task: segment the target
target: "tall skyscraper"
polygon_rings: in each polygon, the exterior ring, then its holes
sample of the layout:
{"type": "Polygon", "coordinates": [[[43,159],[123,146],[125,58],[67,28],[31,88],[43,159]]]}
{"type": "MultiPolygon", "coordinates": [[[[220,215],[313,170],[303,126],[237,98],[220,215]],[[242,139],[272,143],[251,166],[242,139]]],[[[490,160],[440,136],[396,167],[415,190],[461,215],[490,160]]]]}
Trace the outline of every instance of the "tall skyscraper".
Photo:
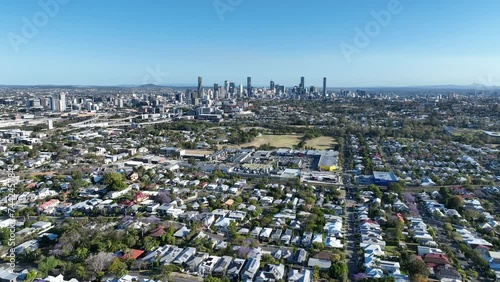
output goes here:
{"type": "Polygon", "coordinates": [[[270,83],[270,90],[273,92],[275,92],[275,85],[274,81],[271,80],[270,83]]]}
{"type": "Polygon", "coordinates": [[[50,110],[55,112],[59,111],[60,107],[59,100],[54,98],[55,97],[51,96],[49,98],[49,104],[50,110]]]}
{"type": "Polygon", "coordinates": [[[244,94],[244,89],[243,84],[240,84],[239,87],[239,98],[243,98],[244,94]]]}
{"type": "Polygon", "coordinates": [[[234,82],[230,82],[229,84],[228,93],[229,93],[228,98],[234,98],[235,90],[235,84],[234,82]]]}
{"type": "Polygon", "coordinates": [[[226,80],[224,83],[224,92],[226,93],[224,93],[227,98],[229,94],[229,88],[230,84],[229,86],[229,81],[226,80]]]}
{"type": "Polygon", "coordinates": [[[59,102],[60,104],[60,111],[63,112],[66,110],[66,93],[62,92],[61,92],[59,96],[60,96],[59,102]]]}
{"type": "Polygon", "coordinates": [[[201,98],[203,95],[202,82],[202,78],[200,75],[198,78],[197,98],[201,98]]]}
{"type": "Polygon", "coordinates": [[[213,95],[214,100],[218,100],[219,98],[219,86],[216,82],[215,84],[214,82],[213,95]]]}
{"type": "Polygon", "coordinates": [[[326,97],[326,93],[327,79],[325,76],[323,79],[323,97],[326,97]]]}
{"type": "Polygon", "coordinates": [[[250,97],[252,92],[251,79],[251,77],[247,77],[247,97],[250,97]]]}
{"type": "Polygon", "coordinates": [[[305,77],[301,77],[301,81],[299,87],[299,94],[301,95],[305,95],[305,77]]]}
{"type": "Polygon", "coordinates": [[[183,93],[176,93],[175,98],[178,103],[181,104],[183,103],[183,93]]]}

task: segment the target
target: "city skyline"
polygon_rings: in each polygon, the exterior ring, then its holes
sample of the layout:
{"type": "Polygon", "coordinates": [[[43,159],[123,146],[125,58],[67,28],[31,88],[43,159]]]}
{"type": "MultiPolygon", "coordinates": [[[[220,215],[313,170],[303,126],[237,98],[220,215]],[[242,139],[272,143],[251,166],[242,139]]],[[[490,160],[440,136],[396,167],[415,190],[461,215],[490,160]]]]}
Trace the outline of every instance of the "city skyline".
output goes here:
{"type": "Polygon", "coordinates": [[[40,1],[1,1],[0,7],[5,13],[0,29],[0,59],[3,63],[0,73],[0,85],[99,85],[106,86],[151,84],[166,85],[191,85],[196,76],[203,76],[207,84],[228,80],[240,82],[246,86],[245,78],[251,76],[253,86],[268,85],[271,79],[286,85],[295,85],[298,76],[310,77],[308,85],[322,86],[322,77],[328,77],[330,86],[345,87],[392,87],[442,85],[469,85],[473,84],[500,85],[500,57],[497,53],[500,43],[496,26],[500,21],[495,14],[499,4],[494,1],[484,1],[479,5],[470,1],[442,2],[395,0],[359,1],[353,3],[337,1],[291,1],[285,6],[279,1],[191,1],[173,2],[150,1],[151,5],[145,5],[137,1],[122,1],[119,8],[112,2],[44,0],[40,1]],[[262,9],[281,12],[270,14],[262,13],[262,9]],[[449,16],[442,15],[444,9],[449,16]]]}

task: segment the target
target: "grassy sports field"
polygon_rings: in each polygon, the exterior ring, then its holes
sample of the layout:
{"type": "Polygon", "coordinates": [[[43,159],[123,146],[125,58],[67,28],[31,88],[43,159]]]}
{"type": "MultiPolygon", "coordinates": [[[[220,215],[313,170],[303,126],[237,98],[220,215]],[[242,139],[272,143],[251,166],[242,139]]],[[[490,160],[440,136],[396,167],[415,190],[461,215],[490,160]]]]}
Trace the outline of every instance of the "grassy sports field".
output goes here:
{"type": "Polygon", "coordinates": [[[336,144],[338,144],[335,140],[334,138],[326,136],[322,136],[320,137],[314,138],[305,142],[307,147],[312,147],[319,150],[324,150],[333,149],[336,144]]]}

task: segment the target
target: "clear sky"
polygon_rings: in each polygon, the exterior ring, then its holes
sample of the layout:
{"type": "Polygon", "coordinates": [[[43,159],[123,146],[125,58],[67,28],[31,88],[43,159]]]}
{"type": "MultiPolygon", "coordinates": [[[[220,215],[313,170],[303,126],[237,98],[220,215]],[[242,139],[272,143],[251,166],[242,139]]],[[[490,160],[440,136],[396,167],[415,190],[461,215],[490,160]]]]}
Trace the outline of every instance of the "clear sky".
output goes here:
{"type": "Polygon", "coordinates": [[[251,76],[254,85],[268,85],[270,79],[287,86],[298,85],[300,76],[305,76],[307,85],[321,86],[322,77],[328,77],[328,87],[367,86],[393,86],[482,83],[500,85],[500,0],[344,0],[81,0],[0,0],[0,84],[50,84],[105,85],[140,84],[147,82],[165,84],[196,84],[197,76],[203,76],[205,86],[227,80],[245,84],[247,76],[251,76]],[[377,20],[373,13],[390,15],[390,20],[377,20]],[[42,3],[52,3],[46,9],[42,3]],[[360,40],[364,35],[368,40],[360,40]]]}

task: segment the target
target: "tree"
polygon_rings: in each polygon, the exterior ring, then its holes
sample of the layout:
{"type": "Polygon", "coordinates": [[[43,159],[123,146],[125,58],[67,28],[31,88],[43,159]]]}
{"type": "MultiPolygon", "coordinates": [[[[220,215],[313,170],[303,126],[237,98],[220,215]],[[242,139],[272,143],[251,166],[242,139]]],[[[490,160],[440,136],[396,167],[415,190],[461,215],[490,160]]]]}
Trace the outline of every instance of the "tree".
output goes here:
{"type": "Polygon", "coordinates": [[[127,264],[117,257],[114,257],[111,263],[107,269],[108,272],[113,274],[117,277],[121,277],[127,274],[128,272],[127,268],[127,264]]]}
{"type": "Polygon", "coordinates": [[[395,183],[389,183],[388,187],[389,191],[395,192],[396,193],[400,195],[403,191],[404,186],[401,183],[397,182],[395,183]]]}
{"type": "Polygon", "coordinates": [[[87,248],[83,247],[78,247],[76,250],[75,259],[80,262],[82,262],[86,260],[89,254],[89,250],[87,248]]]}
{"type": "Polygon", "coordinates": [[[412,282],[427,282],[428,280],[428,278],[424,276],[417,274],[418,275],[414,275],[411,279],[412,282]]]}
{"type": "Polygon", "coordinates": [[[104,175],[103,182],[107,187],[110,191],[120,191],[126,188],[127,188],[127,184],[123,181],[123,175],[117,172],[110,172],[112,173],[107,173],[104,175]]]}
{"type": "Polygon", "coordinates": [[[229,224],[227,229],[230,236],[230,237],[234,239],[238,237],[239,236],[237,227],[237,223],[235,221],[231,221],[229,224]]]}
{"type": "Polygon", "coordinates": [[[330,278],[339,279],[337,280],[342,280],[348,272],[347,265],[343,262],[332,262],[329,272],[329,273],[330,278]]]}
{"type": "Polygon", "coordinates": [[[35,279],[37,278],[38,274],[39,273],[35,270],[33,269],[29,271],[28,271],[26,275],[26,277],[24,281],[31,282],[35,279]]]}
{"type": "Polygon", "coordinates": [[[320,269],[318,265],[316,265],[314,266],[313,275],[313,281],[318,281],[320,278],[320,269]]]}
{"type": "Polygon", "coordinates": [[[61,262],[53,256],[48,256],[50,257],[45,257],[40,260],[37,267],[40,272],[40,276],[44,277],[48,276],[49,272],[49,271],[53,270],[59,266],[61,262]]]}
{"type": "Polygon", "coordinates": [[[205,277],[204,282],[221,282],[223,281],[219,278],[214,277],[210,276],[206,278],[205,277]]]}
{"type": "Polygon", "coordinates": [[[382,192],[379,187],[373,184],[370,184],[368,187],[369,190],[375,194],[373,195],[377,198],[380,198],[381,199],[383,194],[382,193],[382,192]]]}
{"type": "Polygon", "coordinates": [[[73,170],[71,173],[71,177],[75,180],[81,179],[83,176],[83,175],[82,171],[78,170],[73,170]]]}
{"type": "Polygon", "coordinates": [[[86,268],[88,271],[90,275],[90,280],[93,280],[102,278],[104,274],[104,270],[109,266],[112,261],[113,257],[111,254],[105,253],[99,253],[95,254],[91,254],[87,259],[85,263],[86,264],[86,268]]]}
{"type": "Polygon", "coordinates": [[[457,209],[461,208],[464,204],[464,200],[463,200],[462,196],[458,195],[456,195],[451,197],[447,200],[447,204],[448,208],[453,209],[457,209]]]}
{"type": "Polygon", "coordinates": [[[424,277],[428,277],[430,273],[429,274],[429,269],[424,261],[417,259],[415,258],[417,257],[412,257],[407,264],[407,268],[410,275],[411,276],[420,275],[424,277]]]}

